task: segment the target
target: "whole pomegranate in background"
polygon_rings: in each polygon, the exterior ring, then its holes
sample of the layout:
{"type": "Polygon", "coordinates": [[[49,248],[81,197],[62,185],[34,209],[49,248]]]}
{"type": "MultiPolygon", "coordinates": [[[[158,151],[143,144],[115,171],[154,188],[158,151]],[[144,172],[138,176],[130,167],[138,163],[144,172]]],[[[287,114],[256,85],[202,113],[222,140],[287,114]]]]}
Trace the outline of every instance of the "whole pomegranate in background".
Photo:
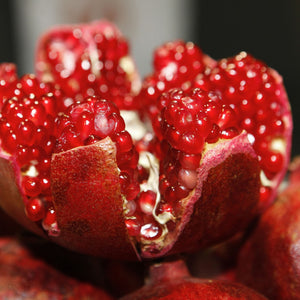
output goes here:
{"type": "Polygon", "coordinates": [[[208,300],[235,299],[262,300],[266,298],[250,288],[234,282],[222,280],[203,279],[191,277],[183,261],[179,260],[180,261],[166,262],[152,265],[149,272],[149,276],[143,288],[121,298],[123,300],[127,300],[166,299],[204,299],[208,300]]]}
{"type": "Polygon", "coordinates": [[[104,291],[87,283],[80,282],[58,271],[40,259],[35,257],[27,247],[22,244],[19,240],[12,237],[0,237],[0,295],[1,299],[95,299],[108,300],[113,298],[104,291]]]}
{"type": "Polygon", "coordinates": [[[148,263],[149,262],[132,261],[108,260],[104,260],[103,263],[104,285],[111,295],[117,298],[126,295],[135,291],[140,288],[144,285],[144,278],[147,271],[148,263]]]}
{"type": "Polygon", "coordinates": [[[21,232],[25,229],[22,226],[9,216],[0,208],[0,221],[1,219],[0,226],[0,236],[4,236],[11,235],[15,234],[19,232],[21,232]]]}
{"type": "Polygon", "coordinates": [[[291,166],[292,172],[287,186],[279,195],[277,200],[262,216],[256,228],[244,246],[239,256],[237,272],[237,280],[238,280],[259,291],[271,299],[299,299],[300,291],[300,250],[299,246],[300,240],[300,163],[299,159],[293,162],[291,166]]]}
{"type": "MultiPolygon", "coordinates": [[[[243,54],[234,59],[239,70],[238,83],[245,88],[250,84],[253,93],[257,92],[263,100],[260,112],[264,133],[251,130],[242,124],[236,108],[244,106],[243,98],[234,94],[234,104],[219,87],[210,84],[211,77],[200,82],[198,75],[207,74],[220,66],[191,43],[175,43],[162,50],[155,63],[159,76],[145,82],[140,94],[130,88],[136,80],[136,72],[131,68],[120,70],[125,60],[127,66],[128,53],[122,37],[112,25],[101,23],[57,28],[42,37],[37,50],[37,78],[30,74],[18,79],[10,64],[2,66],[2,106],[0,118],[0,186],[1,206],[27,228],[64,246],[83,253],[113,258],[132,259],[152,258],[200,249],[223,241],[245,229],[269,200],[284,173],[290,150],[291,114],[287,98],[280,77],[272,70],[243,54]],[[123,109],[139,110],[146,121],[145,113],[149,114],[153,129],[142,128],[143,138],[139,141],[134,134],[141,125],[130,132],[123,117],[123,109]],[[122,92],[104,94],[95,89],[103,84],[107,88],[122,92]],[[145,85],[147,93],[156,96],[147,101],[145,93],[145,85]],[[95,79],[95,86],[90,83],[90,77],[95,79]],[[262,156],[263,148],[269,155],[262,156]],[[174,79],[176,83],[165,84],[174,79]]],[[[252,123],[259,118],[246,110],[246,116],[252,123]]],[[[232,84],[236,86],[235,76],[232,84]]]]}

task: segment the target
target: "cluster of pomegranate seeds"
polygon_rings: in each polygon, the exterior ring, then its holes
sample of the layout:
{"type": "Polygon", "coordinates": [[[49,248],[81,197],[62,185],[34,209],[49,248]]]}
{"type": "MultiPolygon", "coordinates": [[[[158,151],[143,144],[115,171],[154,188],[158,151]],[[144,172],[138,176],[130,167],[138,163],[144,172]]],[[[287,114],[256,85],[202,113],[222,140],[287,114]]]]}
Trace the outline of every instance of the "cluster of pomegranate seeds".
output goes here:
{"type": "Polygon", "coordinates": [[[197,170],[200,164],[202,154],[207,144],[214,143],[221,139],[230,139],[241,133],[239,129],[235,112],[229,105],[225,104],[217,93],[209,92],[197,88],[185,93],[182,89],[172,89],[168,92],[162,94],[159,100],[158,108],[161,113],[155,117],[160,127],[155,128],[157,135],[160,139],[158,142],[161,148],[160,156],[159,196],[151,189],[140,192],[134,203],[130,203],[127,216],[127,225],[130,234],[144,240],[158,239],[163,232],[163,225],[159,224],[158,220],[166,222],[169,230],[172,228],[172,224],[176,215],[180,215],[180,210],[181,200],[188,196],[195,188],[197,183],[197,170]]]}
{"type": "Polygon", "coordinates": [[[241,133],[237,123],[235,112],[229,105],[224,104],[219,95],[196,88],[188,92],[178,89],[173,89],[164,94],[160,97],[158,106],[161,112],[159,116],[160,130],[162,153],[160,172],[160,191],[163,198],[157,210],[170,209],[165,203],[171,204],[176,209],[176,201],[187,197],[192,190],[196,187],[197,179],[197,173],[196,171],[199,167],[202,154],[207,144],[214,143],[221,139],[230,139],[241,133]]]}
{"type": "Polygon", "coordinates": [[[113,102],[95,96],[93,97],[88,97],[82,101],[78,101],[73,104],[62,114],[56,120],[56,128],[57,142],[55,152],[62,152],[80,146],[92,144],[109,136],[115,143],[117,152],[116,156],[118,167],[120,171],[120,176],[121,191],[127,200],[132,200],[137,196],[140,190],[138,179],[138,171],[137,167],[139,155],[134,146],[133,141],[130,135],[125,129],[125,124],[118,108],[113,102]]]}
{"type": "MultiPolygon", "coordinates": [[[[1,81],[8,83],[2,85],[2,107],[0,115],[0,145],[3,153],[7,156],[15,156],[17,164],[21,172],[20,182],[25,196],[25,209],[28,217],[33,221],[41,221],[44,219],[49,219],[49,215],[53,215],[52,210],[50,183],[50,170],[51,156],[55,147],[56,140],[53,130],[55,119],[58,113],[58,109],[61,99],[57,99],[51,91],[51,87],[42,83],[33,75],[27,74],[20,78],[16,78],[15,68],[9,64],[3,64],[1,68],[7,71],[6,75],[12,74],[13,80],[4,77],[1,81]]],[[[53,217],[51,223],[47,224],[47,228],[56,231],[56,223],[53,217]]]]}
{"type": "Polygon", "coordinates": [[[234,57],[220,60],[215,68],[207,69],[203,74],[199,74],[195,79],[194,86],[209,90],[217,91],[222,94],[223,100],[233,108],[240,129],[245,129],[249,134],[249,139],[253,142],[253,146],[260,159],[263,175],[261,176],[266,177],[261,188],[261,197],[262,205],[268,206],[269,197],[273,189],[271,181],[276,180],[276,176],[283,170],[288,158],[286,140],[288,134],[287,131],[291,129],[290,119],[286,116],[290,114],[290,109],[287,98],[281,82],[275,72],[260,61],[245,52],[242,52],[234,57]]]}
{"type": "Polygon", "coordinates": [[[46,33],[39,46],[36,68],[39,78],[46,82],[53,82],[59,85],[66,95],[80,101],[89,96],[100,96],[105,99],[115,102],[120,109],[126,109],[133,108],[133,96],[138,90],[140,84],[136,82],[136,70],[133,62],[129,55],[128,43],[118,30],[111,24],[104,22],[97,22],[86,25],[70,26],[62,28],[58,32],[54,30],[46,33]]]}
{"type": "Polygon", "coordinates": [[[198,74],[204,72],[207,65],[213,64],[213,60],[208,57],[209,56],[204,55],[200,48],[191,42],[185,43],[184,41],[178,40],[179,41],[168,42],[157,49],[154,53],[154,61],[153,63],[154,69],[153,73],[145,78],[143,82],[141,91],[138,97],[143,104],[147,108],[149,115],[155,117],[158,113],[156,105],[156,101],[162,93],[172,88],[180,88],[187,91],[191,86],[194,79],[198,74]]]}

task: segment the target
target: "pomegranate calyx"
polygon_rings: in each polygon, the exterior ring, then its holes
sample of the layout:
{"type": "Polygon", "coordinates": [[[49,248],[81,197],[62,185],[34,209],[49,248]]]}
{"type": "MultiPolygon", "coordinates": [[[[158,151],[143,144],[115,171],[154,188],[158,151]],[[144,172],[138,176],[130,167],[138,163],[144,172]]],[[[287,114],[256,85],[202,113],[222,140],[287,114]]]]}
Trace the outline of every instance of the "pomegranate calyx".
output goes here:
{"type": "Polygon", "coordinates": [[[171,280],[174,280],[186,278],[190,277],[191,275],[187,267],[185,262],[182,260],[176,260],[174,261],[165,261],[161,263],[157,263],[150,266],[149,271],[149,278],[146,279],[146,285],[152,285],[159,284],[163,282],[167,282],[171,280]]]}

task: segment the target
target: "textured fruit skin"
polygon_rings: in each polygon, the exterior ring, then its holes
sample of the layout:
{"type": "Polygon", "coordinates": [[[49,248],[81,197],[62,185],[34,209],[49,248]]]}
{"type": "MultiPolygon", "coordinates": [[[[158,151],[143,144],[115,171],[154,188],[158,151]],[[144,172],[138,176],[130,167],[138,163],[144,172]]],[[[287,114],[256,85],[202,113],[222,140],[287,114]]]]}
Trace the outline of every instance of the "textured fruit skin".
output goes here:
{"type": "Polygon", "coordinates": [[[106,300],[114,299],[105,292],[86,283],[81,283],[76,280],[61,273],[50,266],[40,259],[35,258],[29,250],[21,242],[16,239],[15,238],[1,238],[0,243],[0,295],[1,299],[88,299],[101,299],[106,300]]]}
{"type": "Polygon", "coordinates": [[[222,242],[236,233],[245,229],[257,214],[257,207],[259,199],[259,169],[255,154],[245,149],[249,146],[241,135],[228,142],[226,146],[221,144],[205,156],[203,162],[198,171],[199,182],[196,188],[195,193],[191,198],[187,207],[182,217],[181,223],[178,227],[179,231],[178,237],[166,247],[162,253],[165,253],[172,246],[169,254],[181,253],[182,249],[187,252],[195,251],[222,242]],[[245,152],[249,155],[239,154],[237,145],[243,145],[245,152]],[[242,196],[244,200],[242,204],[239,200],[242,196]]]}
{"type": "Polygon", "coordinates": [[[300,250],[299,246],[300,240],[300,200],[299,161],[295,171],[291,174],[289,184],[279,195],[276,201],[262,216],[256,228],[242,249],[239,256],[237,272],[237,280],[238,280],[259,291],[271,299],[299,299],[300,291],[300,250]]]}
{"type": "Polygon", "coordinates": [[[191,299],[189,300],[198,299],[214,300],[229,299],[236,300],[240,299],[249,300],[262,300],[266,298],[254,291],[240,284],[228,281],[203,279],[191,277],[182,261],[169,262],[158,265],[153,265],[150,270],[150,278],[143,288],[133,293],[121,298],[123,300],[136,300],[143,299],[147,300],[164,299],[191,299]]]}
{"type": "Polygon", "coordinates": [[[1,219],[0,226],[0,235],[3,236],[11,235],[21,231],[24,229],[18,223],[9,216],[0,208],[0,221],[1,219]]]}
{"type": "Polygon", "coordinates": [[[54,238],[55,241],[69,248],[75,249],[80,252],[106,257],[114,258],[131,259],[136,256],[133,248],[127,234],[125,224],[123,212],[123,204],[120,191],[118,172],[115,160],[116,151],[115,146],[109,137],[95,144],[85,147],[79,147],[63,152],[54,155],[52,161],[51,177],[54,203],[57,213],[57,219],[60,230],[60,234],[58,238],[54,238]]]}
{"type": "Polygon", "coordinates": [[[194,251],[224,240],[246,227],[252,219],[256,216],[259,197],[259,168],[257,160],[250,145],[245,142],[245,136],[239,136],[232,140],[221,143],[215,148],[208,152],[204,159],[205,163],[199,169],[199,183],[194,194],[190,197],[174,232],[166,236],[164,242],[158,245],[151,244],[142,249],[137,245],[132,244],[126,231],[123,212],[122,200],[119,188],[114,146],[109,138],[89,146],[79,147],[53,155],[52,164],[52,188],[60,231],[60,235],[52,239],[64,246],[83,253],[113,258],[120,258],[130,260],[139,258],[153,258],[177,253],[194,251]],[[243,149],[242,154],[236,145],[242,145],[243,149]],[[243,202],[239,201],[241,196],[245,197],[243,202]]]}

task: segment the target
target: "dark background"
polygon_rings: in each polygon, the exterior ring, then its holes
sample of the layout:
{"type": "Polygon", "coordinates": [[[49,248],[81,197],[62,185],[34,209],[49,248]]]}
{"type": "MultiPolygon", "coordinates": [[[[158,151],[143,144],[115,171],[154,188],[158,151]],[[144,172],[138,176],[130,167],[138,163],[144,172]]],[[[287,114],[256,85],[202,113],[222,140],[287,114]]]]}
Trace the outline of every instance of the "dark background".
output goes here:
{"type": "MultiPolygon", "coordinates": [[[[293,156],[300,154],[300,120],[296,120],[300,112],[300,106],[298,100],[297,84],[300,67],[299,61],[300,47],[300,0],[274,1],[246,1],[194,0],[187,3],[192,6],[191,13],[192,33],[193,41],[212,57],[216,59],[233,55],[243,50],[252,54],[257,58],[263,60],[270,66],[278,71],[283,77],[290,100],[294,119],[294,131],[292,152],[293,156]]],[[[21,49],[15,49],[14,18],[11,1],[1,1],[0,8],[0,62],[5,61],[16,62],[21,49]]]]}

